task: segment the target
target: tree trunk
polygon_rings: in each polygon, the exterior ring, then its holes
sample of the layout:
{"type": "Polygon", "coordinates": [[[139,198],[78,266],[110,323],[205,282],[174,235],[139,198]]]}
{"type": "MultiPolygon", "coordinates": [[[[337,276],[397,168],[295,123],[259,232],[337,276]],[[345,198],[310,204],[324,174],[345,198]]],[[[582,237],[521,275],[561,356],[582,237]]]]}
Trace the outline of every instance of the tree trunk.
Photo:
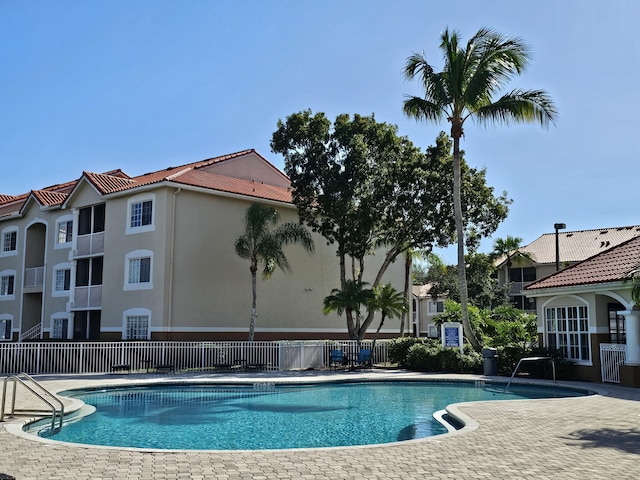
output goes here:
{"type": "Polygon", "coordinates": [[[465,252],[464,251],[464,229],[461,200],[461,163],[459,145],[460,138],[462,134],[462,122],[458,119],[452,120],[452,134],[454,149],[453,155],[454,173],[454,179],[453,183],[454,191],[454,214],[456,227],[457,241],[457,265],[460,295],[462,322],[465,335],[475,351],[480,352],[481,346],[474,333],[470,325],[468,309],[468,293],[466,277],[465,252]]]}
{"type": "Polygon", "coordinates": [[[372,343],[372,349],[371,347],[372,356],[375,349],[375,347],[377,339],[379,335],[379,333],[384,323],[385,319],[385,315],[383,314],[379,325],[377,329],[372,343]]]}
{"type": "MultiPolygon", "coordinates": [[[[349,340],[357,340],[358,337],[358,333],[354,325],[353,316],[353,312],[351,308],[347,307],[345,310],[349,340]]],[[[338,253],[339,258],[340,272],[340,282],[341,288],[344,292],[346,281],[346,256],[343,251],[338,253]]]]}
{"type": "Polygon", "coordinates": [[[252,307],[250,324],[249,333],[249,342],[253,342],[254,340],[255,325],[256,321],[257,288],[257,282],[256,277],[257,269],[257,265],[252,264],[250,268],[252,279],[252,307]]]}
{"type": "MultiPolygon", "coordinates": [[[[410,303],[410,292],[409,294],[411,280],[410,280],[412,260],[411,253],[408,249],[405,253],[405,275],[404,296],[408,306],[410,303]]],[[[408,328],[410,318],[409,313],[411,309],[406,310],[402,312],[400,329],[399,336],[402,337],[404,336],[405,328],[405,321],[408,328]]]]}

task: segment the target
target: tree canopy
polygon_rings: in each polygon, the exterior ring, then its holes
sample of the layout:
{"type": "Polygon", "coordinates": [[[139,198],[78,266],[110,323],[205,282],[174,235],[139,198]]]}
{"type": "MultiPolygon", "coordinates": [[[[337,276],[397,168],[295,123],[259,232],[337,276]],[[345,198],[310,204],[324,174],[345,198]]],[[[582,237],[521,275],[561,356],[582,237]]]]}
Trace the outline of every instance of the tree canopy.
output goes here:
{"type": "MultiPolygon", "coordinates": [[[[430,245],[447,246],[455,237],[455,224],[453,220],[453,197],[447,178],[452,167],[451,140],[442,132],[436,140],[436,145],[423,152],[404,137],[398,135],[396,126],[378,122],[373,116],[340,114],[332,124],[323,113],[314,114],[308,110],[290,115],[285,122],[279,121],[271,143],[272,151],[284,155],[285,171],[291,180],[293,191],[293,201],[298,208],[301,221],[325,237],[329,244],[335,244],[340,266],[340,290],[344,290],[347,279],[362,281],[368,256],[376,250],[384,255],[382,265],[367,278],[373,278],[371,289],[377,287],[389,265],[407,250],[424,248],[430,245]]],[[[495,197],[492,188],[487,186],[484,170],[473,169],[463,164],[464,188],[463,200],[466,210],[465,225],[471,241],[493,232],[506,216],[510,202],[505,194],[495,197]]],[[[350,338],[362,339],[373,319],[372,311],[362,322],[353,320],[354,309],[346,307],[345,311],[350,338]]]]}

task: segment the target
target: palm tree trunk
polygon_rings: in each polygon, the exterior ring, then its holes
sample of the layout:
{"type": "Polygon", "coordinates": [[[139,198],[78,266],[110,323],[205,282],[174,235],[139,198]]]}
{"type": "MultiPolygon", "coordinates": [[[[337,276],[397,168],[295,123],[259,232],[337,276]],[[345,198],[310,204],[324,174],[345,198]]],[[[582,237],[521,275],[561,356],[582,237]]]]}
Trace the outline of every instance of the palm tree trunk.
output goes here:
{"type": "Polygon", "coordinates": [[[250,323],[249,332],[249,342],[253,342],[254,338],[255,326],[257,314],[256,315],[257,293],[257,282],[256,278],[257,266],[252,265],[250,268],[251,272],[252,280],[252,306],[250,323]]]}
{"type": "Polygon", "coordinates": [[[378,336],[381,329],[385,320],[385,315],[383,314],[379,325],[376,331],[372,344],[372,346],[371,351],[373,355],[374,350],[375,352],[375,347],[378,336]]]}
{"type": "Polygon", "coordinates": [[[462,133],[462,122],[453,120],[452,125],[452,135],[454,147],[453,157],[454,171],[454,213],[457,237],[457,265],[460,295],[462,322],[465,335],[475,351],[480,352],[481,346],[476,338],[469,321],[468,304],[468,293],[466,277],[466,270],[464,248],[464,230],[461,201],[461,165],[459,145],[460,137],[462,133]]]}
{"type": "MultiPolygon", "coordinates": [[[[409,290],[411,270],[412,260],[411,253],[408,249],[405,253],[405,275],[404,294],[407,305],[410,305],[409,290]]],[[[409,311],[403,311],[401,318],[400,337],[404,337],[405,325],[405,321],[408,328],[409,320],[409,311]]]]}

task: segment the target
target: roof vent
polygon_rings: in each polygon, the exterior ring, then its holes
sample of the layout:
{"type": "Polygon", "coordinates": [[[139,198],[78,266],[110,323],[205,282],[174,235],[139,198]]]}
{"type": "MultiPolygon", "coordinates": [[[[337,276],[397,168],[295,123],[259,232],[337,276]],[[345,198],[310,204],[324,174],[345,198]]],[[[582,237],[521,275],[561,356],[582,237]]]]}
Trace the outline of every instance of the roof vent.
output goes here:
{"type": "Polygon", "coordinates": [[[567,239],[568,238],[573,236],[573,233],[569,233],[567,234],[566,235],[567,239]]]}
{"type": "Polygon", "coordinates": [[[602,234],[607,234],[608,232],[608,230],[603,230],[599,233],[602,234]]]}

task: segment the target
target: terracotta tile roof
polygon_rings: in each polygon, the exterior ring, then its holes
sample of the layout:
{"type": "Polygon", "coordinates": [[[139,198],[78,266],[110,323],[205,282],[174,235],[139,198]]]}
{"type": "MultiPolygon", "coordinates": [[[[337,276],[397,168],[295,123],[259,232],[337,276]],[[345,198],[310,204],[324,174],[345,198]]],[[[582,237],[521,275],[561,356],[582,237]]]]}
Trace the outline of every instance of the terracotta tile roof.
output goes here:
{"type": "Polygon", "coordinates": [[[108,193],[128,188],[128,187],[138,185],[135,181],[128,178],[106,174],[101,174],[89,172],[83,172],[83,176],[102,193],[108,193]]]}
{"type": "Polygon", "coordinates": [[[640,237],[636,237],[592,257],[530,284],[524,290],[531,290],[604,283],[621,281],[625,279],[640,266],[640,237]]]}
{"type": "MultiPolygon", "coordinates": [[[[559,244],[560,261],[571,263],[581,261],[637,236],[640,236],[640,225],[574,231],[560,231],[558,236],[559,244]]],[[[519,249],[530,254],[534,262],[540,264],[555,264],[555,232],[544,234],[529,244],[519,249]]],[[[496,260],[496,265],[500,266],[505,262],[506,256],[496,260]]]]}
{"type": "Polygon", "coordinates": [[[262,183],[250,180],[231,177],[204,171],[190,170],[179,174],[170,180],[174,182],[204,188],[254,197],[290,203],[292,203],[292,196],[291,189],[262,183]]]}
{"type": "MultiPolygon", "coordinates": [[[[258,156],[268,165],[282,175],[284,183],[288,183],[287,177],[251,148],[235,153],[224,155],[144,174],[136,177],[131,177],[119,169],[103,173],[83,172],[82,178],[86,179],[103,195],[119,192],[164,182],[172,182],[185,185],[290,203],[292,202],[291,189],[286,187],[266,184],[249,179],[245,179],[209,172],[205,167],[244,156],[252,153],[258,156]]],[[[8,216],[20,212],[31,194],[42,206],[50,206],[61,205],[78,184],[80,179],[47,187],[18,196],[0,195],[0,217],[8,216]]]]}
{"type": "Polygon", "coordinates": [[[0,204],[6,203],[16,199],[17,197],[10,195],[0,194],[0,204]]]}
{"type": "Polygon", "coordinates": [[[53,206],[62,204],[67,197],[67,193],[61,193],[53,191],[41,190],[33,190],[31,193],[41,205],[46,206],[53,206]]]}
{"type": "Polygon", "coordinates": [[[250,179],[244,179],[210,172],[202,168],[208,166],[255,152],[253,149],[208,159],[144,174],[136,177],[119,178],[106,174],[96,174],[88,172],[84,172],[85,177],[103,194],[109,194],[168,181],[180,184],[260,198],[292,203],[291,189],[257,182],[250,179]]]}

